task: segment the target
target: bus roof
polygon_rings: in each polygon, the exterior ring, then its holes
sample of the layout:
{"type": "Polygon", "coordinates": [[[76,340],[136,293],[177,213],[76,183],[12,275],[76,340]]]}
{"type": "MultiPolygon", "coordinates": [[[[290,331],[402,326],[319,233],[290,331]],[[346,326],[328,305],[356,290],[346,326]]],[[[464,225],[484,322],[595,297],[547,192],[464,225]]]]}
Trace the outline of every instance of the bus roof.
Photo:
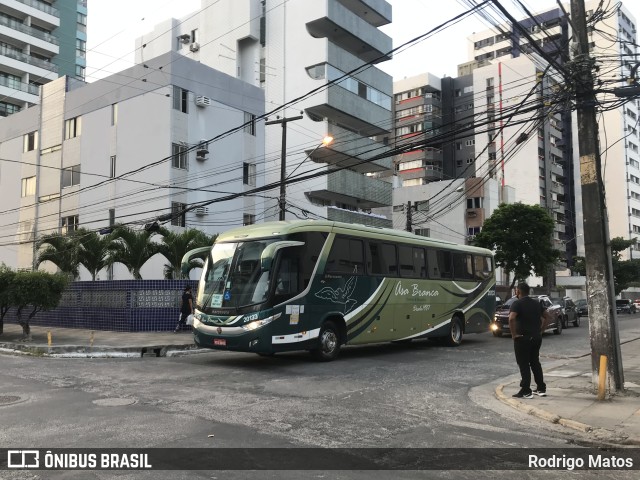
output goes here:
{"type": "Polygon", "coordinates": [[[462,250],[472,253],[493,254],[488,249],[419,236],[409,232],[393,229],[321,220],[292,220],[290,221],[276,221],[250,225],[233,229],[220,234],[216,239],[216,243],[244,241],[250,239],[265,238],[309,231],[331,232],[384,240],[402,241],[427,246],[442,247],[454,250],[462,250]]]}

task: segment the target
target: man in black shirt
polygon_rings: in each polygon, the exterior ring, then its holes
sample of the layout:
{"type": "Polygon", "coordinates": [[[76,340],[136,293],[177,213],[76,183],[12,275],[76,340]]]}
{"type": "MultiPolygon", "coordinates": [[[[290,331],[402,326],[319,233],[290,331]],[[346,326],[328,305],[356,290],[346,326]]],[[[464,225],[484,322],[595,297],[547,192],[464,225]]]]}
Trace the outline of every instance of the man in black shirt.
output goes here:
{"type": "Polygon", "coordinates": [[[542,306],[538,301],[529,297],[530,287],[523,282],[518,284],[516,291],[517,299],[511,306],[509,316],[509,327],[514,343],[515,356],[521,374],[520,391],[512,396],[518,398],[533,398],[534,393],[540,396],[546,396],[546,386],[543,379],[543,373],[539,358],[539,352],[541,345],[544,320],[542,306]],[[532,392],[530,385],[531,381],[531,371],[537,385],[537,390],[532,392]]]}
{"type": "Polygon", "coordinates": [[[178,333],[183,325],[186,325],[187,318],[194,313],[193,297],[191,292],[191,288],[188,284],[184,290],[182,295],[181,304],[181,314],[178,322],[175,328],[174,333],[178,333]]]}

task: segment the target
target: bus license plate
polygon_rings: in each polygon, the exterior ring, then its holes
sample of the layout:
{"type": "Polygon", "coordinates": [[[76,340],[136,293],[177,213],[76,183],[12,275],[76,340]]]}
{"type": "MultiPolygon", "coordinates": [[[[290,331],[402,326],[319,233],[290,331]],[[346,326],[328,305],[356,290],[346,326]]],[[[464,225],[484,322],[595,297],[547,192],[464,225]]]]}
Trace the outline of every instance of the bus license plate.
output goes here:
{"type": "Polygon", "coordinates": [[[213,343],[215,344],[213,345],[226,346],[226,339],[214,339],[213,343]]]}

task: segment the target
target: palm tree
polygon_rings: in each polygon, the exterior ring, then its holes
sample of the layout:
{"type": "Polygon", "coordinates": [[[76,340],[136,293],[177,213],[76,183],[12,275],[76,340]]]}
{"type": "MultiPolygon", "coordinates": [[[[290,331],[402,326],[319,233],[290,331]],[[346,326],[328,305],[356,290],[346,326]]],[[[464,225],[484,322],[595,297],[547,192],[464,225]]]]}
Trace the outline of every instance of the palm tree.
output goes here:
{"type": "MultiPolygon", "coordinates": [[[[165,264],[164,270],[166,279],[178,279],[185,278],[181,271],[181,261],[184,254],[193,249],[212,245],[218,235],[209,236],[200,230],[194,229],[190,229],[179,232],[172,231],[165,228],[161,228],[160,233],[163,237],[162,243],[158,244],[158,253],[160,253],[166,258],[169,263],[165,264]]],[[[191,269],[201,267],[203,263],[202,260],[196,258],[191,261],[191,269]]]]}
{"type": "Polygon", "coordinates": [[[113,262],[111,252],[111,247],[113,240],[113,234],[103,236],[93,231],[88,231],[84,229],[79,229],[75,235],[79,247],[78,251],[79,259],[79,263],[83,265],[90,273],[94,282],[98,273],[102,270],[110,266],[113,262]]]}
{"type": "Polygon", "coordinates": [[[52,233],[42,237],[37,241],[36,246],[38,252],[36,260],[36,268],[42,263],[48,261],[52,263],[62,272],[74,278],[78,277],[80,264],[78,252],[78,244],[76,236],[72,234],[68,235],[63,235],[59,233],[52,233]]]}
{"type": "Polygon", "coordinates": [[[112,240],[110,248],[111,254],[110,263],[121,263],[126,266],[135,279],[142,279],[140,272],[143,265],[158,252],[158,245],[150,240],[157,232],[143,231],[137,231],[125,226],[115,227],[112,236],[112,240]]]}

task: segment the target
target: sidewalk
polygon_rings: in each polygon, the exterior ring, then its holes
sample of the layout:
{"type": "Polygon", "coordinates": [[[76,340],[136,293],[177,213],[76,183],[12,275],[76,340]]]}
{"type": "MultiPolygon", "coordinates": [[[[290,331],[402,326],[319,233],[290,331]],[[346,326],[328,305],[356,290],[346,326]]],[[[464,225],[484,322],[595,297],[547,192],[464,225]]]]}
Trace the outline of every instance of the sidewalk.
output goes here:
{"type": "Polygon", "coordinates": [[[519,390],[519,375],[513,381],[499,385],[495,390],[496,397],[504,403],[548,422],[589,434],[591,440],[617,445],[640,446],[640,338],[621,344],[625,386],[625,392],[598,402],[592,380],[591,355],[571,359],[544,371],[547,394],[546,398],[536,396],[532,399],[517,399],[510,396],[519,390]]]}
{"type": "Polygon", "coordinates": [[[186,329],[178,333],[168,332],[117,332],[97,330],[31,326],[32,342],[21,342],[22,335],[22,328],[18,325],[5,323],[3,333],[0,337],[0,353],[12,353],[59,357],[81,357],[85,358],[104,357],[113,357],[172,356],[212,351],[207,349],[199,349],[194,345],[193,336],[190,330],[186,329]],[[48,332],[51,332],[51,345],[48,344],[48,332]]]}
{"type": "MultiPolygon", "coordinates": [[[[625,382],[625,393],[598,402],[592,385],[591,360],[590,355],[554,362],[552,367],[545,368],[545,359],[543,365],[548,396],[529,399],[515,399],[510,396],[519,390],[519,375],[514,375],[495,389],[495,397],[500,401],[520,411],[546,421],[587,434],[591,442],[595,441],[603,444],[640,446],[640,337],[622,343],[622,352],[625,382]]],[[[0,353],[24,354],[57,357],[111,358],[116,357],[175,356],[212,352],[208,349],[199,349],[195,346],[191,332],[186,330],[176,334],[172,332],[117,332],[81,329],[38,327],[32,327],[32,342],[20,342],[23,330],[16,324],[4,324],[4,332],[0,338],[0,353]],[[48,332],[51,332],[51,346],[48,345],[48,332]]]]}

